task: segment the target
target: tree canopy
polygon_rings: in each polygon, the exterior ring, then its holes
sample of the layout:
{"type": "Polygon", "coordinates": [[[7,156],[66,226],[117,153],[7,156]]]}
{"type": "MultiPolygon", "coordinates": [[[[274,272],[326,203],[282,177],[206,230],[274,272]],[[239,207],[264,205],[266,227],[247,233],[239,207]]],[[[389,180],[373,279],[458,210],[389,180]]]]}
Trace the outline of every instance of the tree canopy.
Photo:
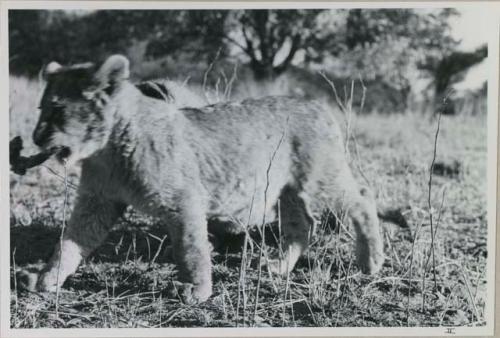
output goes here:
{"type": "Polygon", "coordinates": [[[286,9],[232,10],[109,10],[85,11],[9,10],[9,25],[10,71],[14,74],[36,75],[43,65],[53,60],[67,64],[90,61],[100,62],[111,53],[141,53],[140,60],[160,60],[167,57],[180,65],[207,65],[217,58],[244,64],[257,80],[274,78],[286,72],[292,67],[312,70],[325,69],[338,78],[361,78],[379,83],[398,92],[403,101],[410,91],[412,80],[409,74],[422,73],[432,79],[437,95],[446,89],[457,74],[486,56],[486,50],[480,50],[467,54],[456,50],[457,42],[452,37],[448,19],[458,14],[454,9],[355,9],[286,9]]]}
{"type": "Polygon", "coordinates": [[[379,44],[389,40],[394,41],[405,39],[410,41],[408,49],[428,53],[449,49],[453,42],[449,34],[446,18],[455,13],[447,8],[437,13],[427,13],[412,9],[357,9],[345,10],[305,9],[283,10],[265,9],[258,10],[105,10],[89,12],[14,10],[9,12],[11,70],[15,72],[32,72],[40,68],[43,63],[53,59],[63,62],[73,62],[104,57],[105,54],[122,52],[139,41],[147,41],[146,56],[152,58],[181,55],[195,58],[211,59],[219,49],[225,57],[232,52],[243,61],[247,61],[257,78],[267,78],[284,73],[300,53],[303,63],[321,63],[327,58],[338,57],[344,52],[379,44]]]}

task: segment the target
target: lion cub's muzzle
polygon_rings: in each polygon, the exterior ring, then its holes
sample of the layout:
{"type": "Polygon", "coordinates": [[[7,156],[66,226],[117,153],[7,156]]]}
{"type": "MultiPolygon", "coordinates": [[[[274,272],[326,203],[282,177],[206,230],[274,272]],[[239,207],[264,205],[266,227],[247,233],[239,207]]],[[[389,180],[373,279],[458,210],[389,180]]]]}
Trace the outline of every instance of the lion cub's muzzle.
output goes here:
{"type": "Polygon", "coordinates": [[[33,141],[38,147],[45,148],[49,142],[50,142],[53,131],[51,127],[45,122],[39,122],[36,127],[33,133],[32,137],[33,141]]]}

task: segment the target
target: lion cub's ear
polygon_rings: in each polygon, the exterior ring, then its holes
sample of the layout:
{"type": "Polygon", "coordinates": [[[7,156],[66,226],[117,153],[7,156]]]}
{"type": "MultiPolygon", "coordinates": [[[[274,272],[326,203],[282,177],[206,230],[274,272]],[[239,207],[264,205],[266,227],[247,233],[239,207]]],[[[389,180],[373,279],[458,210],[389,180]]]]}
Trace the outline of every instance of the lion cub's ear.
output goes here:
{"type": "Polygon", "coordinates": [[[129,60],[125,56],[121,55],[112,55],[105,61],[97,72],[95,76],[98,81],[101,85],[113,85],[118,83],[124,80],[129,78],[130,73],[129,68],[129,60]]]}
{"type": "Polygon", "coordinates": [[[62,68],[62,66],[58,63],[54,61],[52,62],[51,62],[47,65],[45,67],[42,71],[42,77],[45,81],[47,79],[49,75],[54,74],[61,70],[62,68]]]}

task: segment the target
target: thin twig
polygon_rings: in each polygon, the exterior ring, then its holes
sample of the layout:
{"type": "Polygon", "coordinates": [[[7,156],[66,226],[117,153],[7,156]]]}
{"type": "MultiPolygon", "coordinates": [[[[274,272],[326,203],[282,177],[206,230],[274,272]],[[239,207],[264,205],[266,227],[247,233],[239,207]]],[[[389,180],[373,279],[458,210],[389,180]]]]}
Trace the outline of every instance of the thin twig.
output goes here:
{"type": "Polygon", "coordinates": [[[475,316],[478,321],[480,320],[479,313],[479,312],[475,303],[475,300],[472,295],[471,289],[469,283],[468,278],[465,274],[465,272],[463,267],[461,264],[457,264],[458,267],[459,265],[463,277],[467,292],[469,296],[472,306],[473,307],[475,316]]]}
{"type": "Polygon", "coordinates": [[[350,97],[345,99],[347,100],[346,101],[347,109],[345,113],[346,123],[345,147],[345,152],[348,153],[349,149],[349,141],[351,137],[351,126],[353,113],[352,109],[354,90],[354,80],[351,81],[351,86],[350,97]]]}
{"type": "Polygon", "coordinates": [[[157,250],[151,261],[149,265],[151,265],[150,266],[154,264],[162,249],[163,244],[167,237],[167,235],[165,235],[161,240],[157,250]]]}
{"type": "MultiPolygon", "coordinates": [[[[57,177],[64,183],[65,181],[65,177],[53,169],[43,164],[41,166],[45,168],[50,172],[57,177]]],[[[78,187],[74,184],[68,181],[67,183],[69,188],[76,190],[77,188],[78,187]]]]}
{"type": "Polygon", "coordinates": [[[325,71],[320,71],[319,73],[325,80],[330,86],[334,94],[336,103],[337,103],[340,109],[344,112],[346,109],[346,108],[343,104],[339,96],[338,95],[335,85],[327,76],[324,72],[325,71]]]}
{"type": "Polygon", "coordinates": [[[412,284],[412,280],[413,270],[412,270],[414,258],[414,252],[415,246],[420,230],[423,224],[424,223],[420,222],[415,231],[413,238],[411,249],[410,259],[409,272],[408,284],[407,303],[406,311],[407,319],[406,317],[407,325],[408,327],[409,325],[410,313],[409,309],[410,305],[410,296],[412,284]]]}
{"type": "MultiPolygon", "coordinates": [[[[280,139],[270,159],[270,161],[266,171],[266,184],[264,192],[264,206],[262,223],[261,238],[261,243],[259,255],[258,268],[258,276],[255,297],[255,304],[253,318],[253,322],[255,325],[257,315],[258,303],[258,298],[260,289],[260,285],[262,274],[262,262],[263,250],[265,243],[265,224],[266,220],[267,198],[267,194],[269,187],[269,176],[273,161],[284,139],[286,131],[286,126],[283,131],[280,139]]],[[[288,118],[286,123],[288,124],[288,118]]]]}
{"type": "Polygon", "coordinates": [[[248,229],[250,225],[256,191],[256,174],[254,174],[254,189],[251,200],[248,218],[247,223],[244,230],[245,234],[243,248],[241,256],[240,271],[238,286],[238,291],[236,311],[236,321],[237,327],[239,322],[239,314],[240,298],[241,292],[243,295],[243,305],[242,303],[243,311],[243,318],[242,322],[243,326],[245,325],[246,313],[246,293],[245,288],[246,266],[247,260],[248,238],[249,238],[248,229]]]}
{"type": "Polygon", "coordinates": [[[14,247],[12,254],[12,258],[14,275],[14,284],[15,300],[15,304],[16,316],[17,318],[18,310],[18,301],[17,282],[16,263],[15,258],[17,247],[14,247]]]}
{"type": "Polygon", "coordinates": [[[207,101],[210,101],[210,99],[207,94],[207,88],[208,76],[211,71],[212,70],[220,55],[222,48],[223,47],[220,47],[217,52],[215,56],[213,61],[210,63],[207,69],[204,74],[202,86],[203,92],[207,101]]]}
{"type": "Polygon", "coordinates": [[[237,78],[238,62],[237,64],[235,61],[232,75],[227,84],[224,92],[224,96],[225,100],[230,100],[231,98],[233,86],[234,82],[238,79],[237,78]]]}
{"type": "MultiPolygon", "coordinates": [[[[438,217],[436,223],[436,228],[434,232],[434,238],[436,238],[437,232],[441,223],[442,210],[444,203],[445,198],[446,188],[444,188],[442,194],[441,202],[439,211],[438,212],[438,217]]],[[[431,243],[431,248],[432,249],[428,250],[426,257],[427,255],[426,261],[424,267],[424,272],[428,271],[427,270],[427,267],[430,260],[432,250],[433,250],[432,244],[431,243]]]]}
{"type": "MultiPolygon", "coordinates": [[[[283,307],[282,324],[283,328],[285,325],[286,311],[286,307],[287,295],[289,286],[290,274],[289,260],[288,258],[286,263],[287,265],[287,273],[286,278],[284,295],[283,302],[283,307]]],[[[293,308],[293,303],[292,305],[292,310],[293,308]]],[[[291,297],[291,292],[290,295],[291,297]]]]}
{"type": "MultiPolygon", "coordinates": [[[[351,133],[351,137],[354,144],[354,146],[356,158],[355,164],[360,174],[364,180],[367,185],[367,186],[371,187],[371,183],[370,182],[365,174],[361,164],[361,158],[359,150],[359,147],[355,133],[351,133]]],[[[361,85],[362,89],[362,94],[361,101],[357,115],[361,115],[363,112],[365,103],[367,88],[364,83],[362,78],[360,74],[359,76],[359,81],[361,85]]],[[[351,98],[351,109],[352,107],[352,102],[353,98],[351,98]]]]}
{"type": "MultiPolygon", "coordinates": [[[[430,168],[428,186],[428,209],[430,225],[431,237],[431,248],[433,267],[433,272],[434,290],[437,290],[436,265],[435,259],[434,240],[434,231],[433,216],[431,198],[432,200],[432,194],[433,172],[437,154],[437,146],[440,128],[442,113],[446,106],[448,97],[452,93],[449,93],[443,100],[443,106],[439,109],[438,113],[438,117],[437,126],[434,139],[433,156],[430,168]]],[[[424,269],[423,273],[422,290],[422,311],[426,310],[425,309],[425,282],[426,272],[424,269]]]]}
{"type": "Polygon", "coordinates": [[[60,286],[59,280],[60,276],[60,271],[62,259],[63,247],[63,241],[64,233],[66,225],[66,210],[68,199],[68,191],[67,168],[67,163],[64,163],[64,184],[65,190],[64,194],[63,213],[62,227],[61,230],[59,248],[59,259],[57,271],[56,286],[56,292],[55,309],[56,317],[60,317],[58,315],[59,302],[60,286]]]}

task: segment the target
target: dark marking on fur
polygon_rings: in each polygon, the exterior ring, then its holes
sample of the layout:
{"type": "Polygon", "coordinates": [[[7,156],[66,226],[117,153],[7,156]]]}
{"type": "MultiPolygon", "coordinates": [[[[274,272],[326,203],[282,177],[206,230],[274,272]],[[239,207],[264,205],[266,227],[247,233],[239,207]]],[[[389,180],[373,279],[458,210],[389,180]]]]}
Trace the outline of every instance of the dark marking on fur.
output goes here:
{"type": "Polygon", "coordinates": [[[115,91],[116,87],[116,86],[111,84],[109,85],[103,89],[103,92],[109,96],[111,96],[114,91],[115,91]]]}
{"type": "Polygon", "coordinates": [[[163,83],[151,81],[147,81],[149,82],[144,82],[136,84],[136,88],[140,90],[143,95],[156,99],[161,100],[167,101],[171,101],[175,98],[173,96],[166,87],[163,83]]]}
{"type": "Polygon", "coordinates": [[[86,129],[84,139],[83,137],[83,142],[87,142],[93,139],[93,134],[94,128],[92,124],[88,124],[86,129]]]}

